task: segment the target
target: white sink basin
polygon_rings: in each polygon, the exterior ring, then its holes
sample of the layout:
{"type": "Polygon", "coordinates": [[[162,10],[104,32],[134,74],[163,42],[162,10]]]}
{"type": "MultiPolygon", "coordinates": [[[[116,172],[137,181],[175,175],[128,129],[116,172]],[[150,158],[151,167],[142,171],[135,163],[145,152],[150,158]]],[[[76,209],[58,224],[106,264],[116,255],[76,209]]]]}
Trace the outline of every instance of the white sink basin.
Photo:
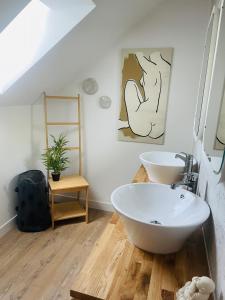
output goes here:
{"type": "MultiPolygon", "coordinates": [[[[171,184],[181,180],[182,179],[182,175],[184,172],[184,168],[185,164],[184,161],[179,158],[174,158],[177,153],[169,152],[154,151],[152,152],[148,152],[142,153],[139,157],[141,161],[141,162],[145,168],[148,175],[149,179],[151,182],[167,184],[171,184]]],[[[195,159],[194,160],[194,165],[198,164],[197,163],[195,159]]]]}
{"type": "Polygon", "coordinates": [[[167,185],[148,183],[134,183],[121,186],[112,192],[111,201],[115,210],[120,214],[124,223],[130,241],[140,248],[150,252],[164,254],[176,252],[181,249],[185,241],[190,235],[194,231],[209,217],[210,211],[207,203],[194,194],[183,189],[179,188],[173,190],[167,185]]]}

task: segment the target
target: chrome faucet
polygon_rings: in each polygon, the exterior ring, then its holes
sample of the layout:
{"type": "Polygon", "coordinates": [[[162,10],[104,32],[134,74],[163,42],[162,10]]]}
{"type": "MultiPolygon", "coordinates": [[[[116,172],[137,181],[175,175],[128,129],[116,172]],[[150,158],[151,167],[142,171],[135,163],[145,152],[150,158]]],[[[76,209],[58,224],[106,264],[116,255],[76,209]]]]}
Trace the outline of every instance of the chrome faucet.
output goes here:
{"type": "Polygon", "coordinates": [[[171,188],[174,189],[179,186],[185,186],[187,190],[192,192],[196,194],[198,178],[198,173],[194,172],[193,169],[193,155],[182,152],[180,153],[175,155],[175,158],[179,158],[182,159],[185,163],[184,174],[182,181],[175,183],[171,185],[171,188]]]}

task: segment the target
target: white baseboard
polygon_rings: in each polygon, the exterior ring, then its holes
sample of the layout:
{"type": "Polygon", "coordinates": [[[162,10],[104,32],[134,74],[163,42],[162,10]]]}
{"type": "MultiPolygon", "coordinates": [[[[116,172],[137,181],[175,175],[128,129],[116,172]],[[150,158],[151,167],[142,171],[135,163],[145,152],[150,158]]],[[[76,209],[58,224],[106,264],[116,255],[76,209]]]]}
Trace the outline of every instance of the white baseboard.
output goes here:
{"type": "Polygon", "coordinates": [[[11,229],[15,226],[15,221],[16,215],[2,225],[0,227],[0,238],[4,235],[11,229]]]}
{"type": "Polygon", "coordinates": [[[111,203],[104,202],[100,202],[91,200],[89,200],[89,207],[92,208],[101,210],[105,211],[109,211],[110,212],[114,211],[113,207],[111,203]]]}
{"type": "MultiPolygon", "coordinates": [[[[107,211],[111,212],[114,211],[113,206],[112,207],[111,203],[105,202],[101,202],[90,200],[87,202],[89,203],[89,207],[92,208],[100,210],[107,211]]],[[[0,238],[3,236],[11,229],[15,226],[15,223],[16,215],[9,220],[0,226],[0,238]]],[[[84,199],[80,200],[83,202],[84,202],[84,199]]]]}

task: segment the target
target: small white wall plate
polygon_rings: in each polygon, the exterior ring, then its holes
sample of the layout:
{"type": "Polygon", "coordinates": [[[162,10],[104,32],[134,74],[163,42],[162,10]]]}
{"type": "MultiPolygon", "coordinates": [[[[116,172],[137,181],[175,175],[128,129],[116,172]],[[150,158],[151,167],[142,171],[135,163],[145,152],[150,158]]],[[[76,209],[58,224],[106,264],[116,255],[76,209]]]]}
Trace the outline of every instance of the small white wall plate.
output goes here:
{"type": "Polygon", "coordinates": [[[95,94],[98,90],[98,85],[97,81],[93,78],[88,78],[84,80],[82,84],[82,88],[85,93],[89,95],[91,95],[95,94]]]}
{"type": "Polygon", "coordinates": [[[104,109],[108,109],[111,105],[111,101],[112,102],[110,98],[107,96],[101,96],[99,99],[99,103],[100,107],[104,109]]]}

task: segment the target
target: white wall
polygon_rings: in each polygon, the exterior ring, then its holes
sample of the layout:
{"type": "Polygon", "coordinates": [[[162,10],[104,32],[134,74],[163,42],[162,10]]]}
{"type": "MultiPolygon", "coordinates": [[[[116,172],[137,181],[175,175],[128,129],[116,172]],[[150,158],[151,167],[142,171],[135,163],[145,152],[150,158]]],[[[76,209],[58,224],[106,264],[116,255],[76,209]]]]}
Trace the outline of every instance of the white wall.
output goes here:
{"type": "Polygon", "coordinates": [[[46,171],[42,163],[41,158],[41,154],[44,153],[44,149],[46,149],[45,134],[45,121],[44,106],[43,97],[39,98],[36,103],[31,106],[31,148],[33,167],[34,169],[38,169],[42,171],[42,172],[46,174],[46,171]]]}
{"type": "Polygon", "coordinates": [[[15,198],[16,194],[14,190],[16,180],[15,176],[24,171],[30,168],[31,164],[30,158],[31,152],[31,106],[17,106],[13,107],[0,107],[0,139],[1,143],[0,152],[0,220],[0,235],[4,233],[11,225],[11,221],[15,214],[15,198]]]}
{"type": "Polygon", "coordinates": [[[93,66],[86,70],[61,93],[66,94],[73,94],[79,91],[82,80],[88,77],[94,77],[99,83],[99,92],[91,97],[82,93],[84,130],[84,151],[85,173],[90,183],[92,192],[91,199],[98,202],[106,209],[105,203],[109,203],[111,192],[116,186],[130,182],[139,165],[138,155],[144,151],[155,150],[184,151],[191,152],[193,147],[192,132],[196,98],[204,40],[208,17],[210,12],[210,2],[203,0],[191,0],[187,1],[171,0],[159,5],[149,16],[134,28],[108,53],[99,61],[93,62],[93,66]],[[165,145],[159,146],[148,144],[140,144],[129,142],[117,142],[117,121],[119,113],[120,91],[120,80],[121,68],[120,61],[122,48],[136,48],[139,47],[174,47],[174,52],[166,129],[165,145]],[[106,110],[101,109],[98,104],[98,97],[107,94],[112,100],[112,105],[110,109],[106,110]]]}
{"type": "MultiPolygon", "coordinates": [[[[42,95],[31,107],[31,140],[32,156],[33,168],[41,170],[43,173],[47,174],[44,166],[41,159],[41,156],[44,152],[46,148],[45,129],[44,97],[42,95]]],[[[77,114],[76,116],[77,108],[77,103],[73,101],[62,101],[58,100],[54,101],[50,100],[52,101],[47,101],[47,118],[49,122],[72,122],[77,121],[77,114]]],[[[54,135],[56,137],[61,133],[66,136],[66,137],[69,142],[66,146],[78,146],[77,142],[79,137],[78,132],[78,126],[48,126],[49,145],[53,144],[50,135],[54,135]]],[[[78,151],[72,151],[67,154],[70,160],[69,168],[61,174],[66,175],[77,173],[79,168],[78,163],[78,151]]]]}

